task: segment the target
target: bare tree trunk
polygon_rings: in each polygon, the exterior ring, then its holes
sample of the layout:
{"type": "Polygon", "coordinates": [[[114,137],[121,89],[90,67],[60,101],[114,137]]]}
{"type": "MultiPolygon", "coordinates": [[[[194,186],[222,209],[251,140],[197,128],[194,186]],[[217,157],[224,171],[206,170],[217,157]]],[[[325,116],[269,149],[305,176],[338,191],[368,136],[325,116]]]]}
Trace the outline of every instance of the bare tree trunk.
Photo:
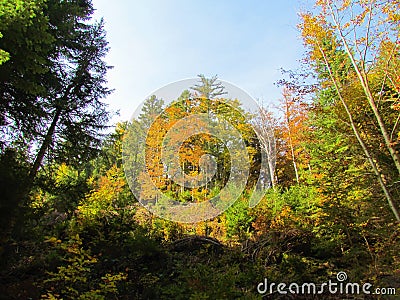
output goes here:
{"type": "Polygon", "coordinates": [[[295,157],[293,145],[291,140],[290,133],[289,134],[290,148],[291,152],[292,160],[295,173],[296,178],[296,182],[299,183],[299,178],[297,166],[296,159],[295,157]]]}
{"type": "Polygon", "coordinates": [[[30,186],[33,182],[38,172],[43,160],[47,150],[53,141],[53,137],[55,130],[56,126],[61,115],[61,108],[57,108],[54,115],[52,122],[49,127],[43,141],[39,150],[37,154],[33,165],[30,171],[29,176],[29,184],[30,186]]]}
{"type": "Polygon", "coordinates": [[[266,157],[268,165],[269,181],[274,189],[276,185],[275,167],[276,157],[276,152],[275,139],[273,133],[272,125],[273,121],[273,117],[269,115],[264,108],[260,108],[259,113],[259,117],[256,122],[256,126],[255,126],[258,136],[260,140],[261,146],[265,152],[266,157]]]}

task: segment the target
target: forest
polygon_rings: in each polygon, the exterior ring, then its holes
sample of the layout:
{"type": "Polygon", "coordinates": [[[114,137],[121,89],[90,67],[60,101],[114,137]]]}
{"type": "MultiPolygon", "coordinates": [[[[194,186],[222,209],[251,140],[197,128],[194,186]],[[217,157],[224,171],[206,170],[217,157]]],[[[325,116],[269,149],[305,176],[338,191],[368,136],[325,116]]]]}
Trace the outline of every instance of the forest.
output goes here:
{"type": "Polygon", "coordinates": [[[304,45],[304,58],[297,70],[282,70],[282,79],[276,82],[283,92],[273,111],[261,106],[257,112],[248,113],[240,99],[230,98],[217,76],[198,75],[196,84],[183,90],[177,99],[164,99],[153,95],[146,99],[136,119],[111,125],[113,114],[104,101],[113,91],[105,77],[111,68],[104,60],[112,45],[108,43],[103,20],[93,19],[95,8],[91,0],[1,0],[0,8],[0,299],[398,299],[400,292],[400,0],[316,0],[313,10],[299,13],[298,30],[304,45]],[[338,283],[370,284],[368,291],[322,289],[328,281],[338,283]],[[191,206],[204,207],[196,216],[185,217],[184,209],[191,206]],[[293,290],[291,283],[308,284],[308,291],[293,290]],[[209,125],[223,133],[217,136],[204,129],[209,125]],[[169,200],[176,204],[176,211],[166,213],[169,200]],[[182,128],[178,126],[183,119],[190,120],[182,128]],[[283,291],[278,288],[278,283],[287,284],[283,291]],[[252,204],[256,192],[261,196],[252,204]],[[315,282],[316,290],[309,288],[315,282]]]}

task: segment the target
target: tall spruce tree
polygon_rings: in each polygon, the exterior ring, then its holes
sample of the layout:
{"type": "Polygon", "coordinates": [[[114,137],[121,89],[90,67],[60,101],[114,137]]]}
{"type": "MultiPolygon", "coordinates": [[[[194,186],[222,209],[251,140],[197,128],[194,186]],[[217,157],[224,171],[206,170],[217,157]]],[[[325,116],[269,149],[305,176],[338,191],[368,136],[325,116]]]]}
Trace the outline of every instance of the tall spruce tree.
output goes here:
{"type": "MultiPolygon", "coordinates": [[[[5,147],[10,147],[17,138],[25,144],[32,144],[39,150],[33,154],[34,158],[29,177],[32,183],[45,157],[51,152],[52,158],[75,163],[90,157],[99,144],[100,131],[106,127],[109,117],[105,104],[100,100],[111,92],[106,86],[105,74],[109,68],[103,60],[108,50],[103,22],[90,22],[94,10],[91,1],[61,1],[51,0],[46,2],[25,3],[26,17],[27,21],[21,24],[21,17],[3,14],[0,19],[0,28],[3,36],[0,40],[0,48],[9,53],[9,60],[0,65],[0,87],[2,127],[4,133],[2,142],[5,147]]],[[[17,2],[9,0],[6,7],[17,6],[17,2]]]]}
{"type": "Polygon", "coordinates": [[[10,153],[20,153],[12,156],[19,160],[12,163],[26,173],[10,176],[1,171],[0,186],[0,194],[9,196],[1,198],[0,207],[13,207],[10,211],[18,212],[18,208],[28,200],[28,195],[43,164],[54,160],[81,166],[97,153],[102,139],[102,130],[106,128],[109,118],[106,104],[101,101],[111,92],[106,86],[106,74],[109,68],[103,59],[108,51],[103,21],[96,22],[91,20],[94,9],[91,0],[70,0],[27,1],[7,0],[0,3],[0,47],[1,51],[0,78],[0,155],[6,160],[10,153]],[[14,186],[14,193],[2,193],[14,186]],[[10,183],[10,178],[15,180],[15,185],[10,183]]]}

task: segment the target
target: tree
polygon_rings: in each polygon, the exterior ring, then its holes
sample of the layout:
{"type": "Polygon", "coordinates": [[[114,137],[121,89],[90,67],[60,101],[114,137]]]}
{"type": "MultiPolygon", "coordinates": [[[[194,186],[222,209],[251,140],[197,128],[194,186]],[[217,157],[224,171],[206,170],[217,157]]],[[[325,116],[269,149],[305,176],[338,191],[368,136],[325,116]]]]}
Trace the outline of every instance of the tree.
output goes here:
{"type": "Polygon", "coordinates": [[[30,138],[40,130],[41,117],[45,115],[45,109],[40,104],[38,98],[47,94],[50,77],[50,69],[52,56],[57,58],[55,46],[59,42],[49,29],[49,17],[48,11],[46,1],[29,1],[6,0],[0,2],[0,110],[0,123],[2,135],[1,140],[2,145],[9,144],[17,139],[25,140],[30,138]]]}
{"type": "Polygon", "coordinates": [[[8,0],[0,3],[0,30],[3,36],[0,40],[0,48],[9,54],[9,59],[0,65],[0,124],[2,133],[0,145],[1,157],[7,159],[10,153],[16,153],[15,157],[21,161],[15,161],[15,169],[27,172],[16,177],[1,174],[0,181],[7,182],[11,179],[16,181],[0,188],[4,189],[13,188],[12,197],[1,198],[1,207],[14,207],[10,211],[9,224],[20,225],[24,222],[13,222],[16,215],[24,212],[32,200],[29,195],[35,185],[38,173],[44,164],[63,163],[77,168],[79,172],[84,168],[86,163],[98,153],[102,138],[102,129],[106,128],[109,117],[107,107],[101,100],[111,92],[106,86],[105,75],[109,68],[103,60],[108,50],[103,21],[91,22],[91,16],[94,10],[91,1],[61,1],[56,0],[42,1],[16,1],[8,0]]]}
{"type": "Polygon", "coordinates": [[[141,113],[138,117],[138,119],[141,123],[141,124],[144,128],[149,129],[152,123],[158,116],[163,111],[163,107],[164,103],[163,99],[159,99],[155,96],[157,95],[152,95],[151,97],[145,100],[141,109],[141,113]]]}
{"type": "MultiPolygon", "coordinates": [[[[370,67],[368,60],[372,59],[375,64],[379,53],[379,47],[381,43],[392,39],[393,32],[396,43],[399,38],[399,22],[398,15],[394,13],[400,9],[400,3],[395,1],[385,1],[381,3],[375,0],[371,1],[356,1],[352,3],[345,1],[339,8],[334,1],[327,1],[321,6],[332,20],[332,26],[342,43],[345,52],[349,58],[356,74],[365,94],[367,100],[374,114],[388,150],[400,175],[400,157],[387,128],[378,105],[382,98],[382,92],[377,96],[373,95],[373,89],[370,83],[371,79],[370,67]],[[347,14],[352,17],[348,20],[344,19],[340,16],[347,14]],[[383,27],[379,25],[383,22],[387,23],[383,27]],[[349,38],[349,34],[353,34],[354,38],[349,38]]],[[[388,66],[393,57],[388,57],[388,66]]],[[[386,75],[383,79],[382,86],[387,79],[386,75]]],[[[396,55],[394,51],[392,55],[396,55]]]]}
{"type": "Polygon", "coordinates": [[[290,150],[291,158],[292,160],[296,178],[296,182],[299,183],[299,177],[297,165],[293,140],[293,132],[291,114],[291,107],[294,103],[292,99],[290,99],[290,95],[288,92],[288,90],[284,90],[283,94],[284,104],[284,120],[285,126],[287,130],[288,144],[290,150]]]}
{"type": "Polygon", "coordinates": [[[280,101],[279,109],[282,115],[280,123],[275,125],[275,132],[277,143],[277,154],[278,158],[277,176],[280,184],[288,186],[294,181],[299,185],[301,176],[303,170],[310,169],[309,156],[304,146],[308,138],[307,133],[311,131],[307,123],[308,120],[309,106],[302,97],[304,97],[295,84],[287,85],[285,83],[283,88],[282,97],[280,101]]]}
{"type": "MultiPolygon", "coordinates": [[[[170,103],[165,109],[155,96],[149,98],[142,107],[142,113],[130,124],[125,140],[125,160],[128,164],[127,171],[127,178],[136,195],[142,200],[163,205],[159,200],[161,193],[172,199],[183,202],[203,202],[208,199],[214,198],[228,183],[233,181],[243,183],[243,189],[254,187],[254,183],[259,178],[260,168],[260,143],[255,132],[250,124],[251,116],[242,109],[239,101],[221,98],[215,99],[208,99],[204,97],[195,97],[186,89],[177,100],[170,103]],[[144,142],[136,144],[140,136],[145,136],[144,142]],[[141,162],[133,163],[134,157],[138,157],[141,162]],[[249,157],[242,155],[246,149],[249,157]],[[190,121],[190,117],[195,117],[196,122],[190,121]],[[139,133],[138,127],[144,128],[139,133]],[[137,170],[142,171],[138,175],[137,170]]],[[[269,179],[266,175],[265,182],[269,179]]]]}
{"type": "MultiPolygon", "coordinates": [[[[365,53],[368,49],[368,42],[365,46],[363,59],[359,63],[365,67],[360,67],[356,65],[354,56],[352,56],[348,43],[345,39],[338,23],[334,26],[330,27],[325,18],[325,9],[320,15],[315,17],[310,14],[302,14],[303,21],[300,26],[305,43],[310,47],[309,58],[318,71],[323,66],[325,73],[321,72],[320,77],[325,85],[330,85],[336,93],[338,98],[343,106],[351,128],[366,158],[374,172],[381,188],[396,219],[400,221],[400,216],[393,198],[385,182],[384,176],[377,162],[377,159],[372,156],[361,129],[357,125],[355,121],[357,113],[351,109],[346,94],[345,87],[355,83],[355,78],[358,78],[366,99],[370,105],[372,113],[375,117],[378,127],[382,133],[382,137],[395,166],[397,166],[396,159],[397,154],[393,153],[395,146],[391,140],[388,146],[386,125],[384,124],[383,111],[378,111],[371,93],[371,74],[368,74],[365,63],[366,58],[365,53]],[[346,73],[340,72],[347,67],[346,55],[348,58],[352,67],[346,73]],[[335,35],[335,30],[339,30],[339,39],[335,35]]],[[[355,26],[362,23],[364,17],[361,16],[362,20],[352,20],[355,26]]],[[[371,15],[371,7],[365,10],[365,15],[368,11],[371,15]]],[[[328,6],[332,14],[333,12],[330,2],[328,6]]],[[[369,23],[372,22],[372,14],[369,18],[369,23]]],[[[346,9],[347,5],[345,2],[343,8],[346,9]]],[[[335,23],[337,16],[333,15],[335,23]]],[[[355,50],[359,50],[359,45],[357,46],[355,50]]],[[[371,66],[369,70],[375,70],[371,66]]],[[[369,32],[367,29],[367,39],[369,32]]]]}
{"type": "Polygon", "coordinates": [[[216,75],[211,78],[207,78],[202,74],[198,75],[200,79],[200,84],[196,84],[190,88],[194,91],[198,92],[201,97],[205,97],[207,99],[213,99],[219,96],[226,94],[225,90],[224,92],[224,87],[221,82],[217,82],[217,75],[216,75]]]}
{"type": "MultiPolygon", "coordinates": [[[[272,113],[261,107],[254,121],[255,128],[257,135],[260,140],[260,145],[263,149],[264,153],[265,151],[268,167],[268,174],[260,174],[260,176],[267,176],[266,183],[270,183],[274,188],[277,184],[277,180],[275,172],[276,156],[276,140],[274,134],[274,129],[278,127],[277,122],[272,113]]],[[[266,188],[266,186],[263,187],[266,188]]]]}
{"type": "Polygon", "coordinates": [[[80,158],[91,157],[100,144],[100,137],[99,130],[105,128],[109,115],[105,104],[99,100],[111,92],[104,86],[106,73],[109,68],[102,59],[107,52],[107,44],[102,22],[93,25],[77,24],[79,29],[74,32],[75,49],[67,49],[73,53],[65,55],[59,63],[59,83],[58,88],[44,100],[49,107],[48,112],[49,121],[46,133],[40,141],[41,145],[34,161],[29,178],[34,179],[49,147],[56,151],[56,159],[70,160],[77,156],[80,158]],[[68,61],[68,66],[65,66],[65,61],[68,61]]]}
{"type": "MultiPolygon", "coordinates": [[[[28,41],[38,43],[40,36],[46,35],[42,27],[36,28],[32,27],[32,19],[38,18],[44,21],[43,14],[40,12],[43,7],[44,1],[27,1],[5,0],[0,3],[0,40],[3,36],[2,32],[5,30],[8,34],[8,30],[14,31],[14,34],[19,34],[23,28],[31,33],[37,33],[32,35],[28,35],[28,41]]],[[[8,51],[2,48],[8,48],[6,42],[4,46],[3,41],[0,41],[1,48],[0,49],[0,65],[9,60],[11,55],[8,51]]],[[[28,51],[25,53],[29,58],[33,58],[33,46],[28,50],[28,43],[19,43],[28,51]]],[[[12,54],[14,60],[15,51],[12,54]]],[[[34,64],[38,62],[31,62],[34,64]]]]}
{"type": "Polygon", "coordinates": [[[4,13],[0,20],[0,29],[3,35],[0,41],[0,48],[10,53],[10,59],[0,66],[0,108],[2,120],[3,138],[2,143],[11,147],[16,140],[26,145],[32,144],[39,146],[29,175],[32,182],[50,148],[54,158],[71,161],[78,157],[88,158],[99,145],[101,129],[106,127],[109,115],[104,104],[100,100],[111,92],[105,86],[105,74],[109,68],[103,60],[108,50],[102,21],[90,24],[91,15],[94,11],[91,1],[29,1],[25,2],[9,0],[2,4],[4,13]]]}
{"type": "MultiPolygon", "coordinates": [[[[384,100],[384,89],[386,81],[389,81],[388,73],[383,76],[380,83],[381,90],[375,92],[372,84],[374,73],[374,66],[379,58],[379,50],[382,44],[392,40],[395,44],[399,42],[399,23],[398,12],[400,8],[400,4],[396,1],[386,1],[380,2],[375,0],[367,1],[317,1],[317,4],[321,7],[321,11],[314,20],[323,25],[324,30],[328,31],[330,35],[340,43],[344,53],[350,61],[356,77],[364,92],[366,101],[370,106],[379,128],[385,144],[399,174],[400,174],[400,159],[398,150],[390,133],[391,128],[389,128],[383,117],[382,104],[384,100]]],[[[386,60],[386,69],[389,69],[394,60],[396,60],[396,51],[395,47],[386,60]]],[[[320,28],[315,27],[314,29],[319,30],[320,28]]]]}

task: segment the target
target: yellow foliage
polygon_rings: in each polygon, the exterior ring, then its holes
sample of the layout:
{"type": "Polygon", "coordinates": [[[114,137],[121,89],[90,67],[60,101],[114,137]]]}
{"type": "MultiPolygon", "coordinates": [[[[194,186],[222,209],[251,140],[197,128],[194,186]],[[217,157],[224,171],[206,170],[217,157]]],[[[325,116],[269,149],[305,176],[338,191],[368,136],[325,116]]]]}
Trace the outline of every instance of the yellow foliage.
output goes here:
{"type": "Polygon", "coordinates": [[[297,217],[289,206],[284,206],[281,211],[271,222],[271,228],[289,228],[293,225],[298,221],[299,221],[299,217],[297,217]]]}
{"type": "Polygon", "coordinates": [[[126,184],[125,178],[123,177],[123,173],[121,169],[115,166],[113,166],[106,174],[99,179],[97,188],[91,191],[85,198],[78,207],[78,211],[80,215],[87,218],[91,218],[96,216],[104,210],[112,208],[113,203],[118,200],[119,196],[126,184]]]}
{"type": "Polygon", "coordinates": [[[54,244],[52,245],[60,244],[61,242],[61,240],[60,240],[55,237],[51,237],[47,239],[43,242],[54,244]]]}

